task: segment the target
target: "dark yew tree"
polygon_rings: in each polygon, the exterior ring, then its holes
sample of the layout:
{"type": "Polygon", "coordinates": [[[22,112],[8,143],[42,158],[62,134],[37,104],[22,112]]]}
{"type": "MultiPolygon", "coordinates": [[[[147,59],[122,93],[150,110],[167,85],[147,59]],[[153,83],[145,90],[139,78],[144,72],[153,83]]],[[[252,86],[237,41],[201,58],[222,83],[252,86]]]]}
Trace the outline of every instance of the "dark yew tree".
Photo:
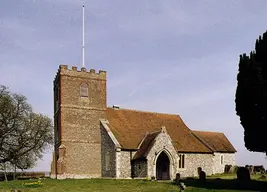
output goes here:
{"type": "Polygon", "coordinates": [[[0,86],[0,164],[10,163],[20,169],[25,169],[29,168],[33,166],[37,159],[41,158],[47,147],[53,145],[53,128],[51,119],[41,114],[37,114],[33,112],[31,106],[27,102],[27,100],[25,96],[19,94],[11,93],[8,90],[5,86],[0,86]]]}
{"type": "Polygon", "coordinates": [[[236,112],[240,119],[241,124],[244,129],[244,136],[245,146],[248,150],[258,152],[263,152],[267,153],[267,111],[267,31],[256,40],[255,46],[255,50],[251,52],[249,56],[245,55],[247,54],[240,55],[239,66],[239,71],[237,77],[237,85],[235,102],[236,104],[236,112]]]}

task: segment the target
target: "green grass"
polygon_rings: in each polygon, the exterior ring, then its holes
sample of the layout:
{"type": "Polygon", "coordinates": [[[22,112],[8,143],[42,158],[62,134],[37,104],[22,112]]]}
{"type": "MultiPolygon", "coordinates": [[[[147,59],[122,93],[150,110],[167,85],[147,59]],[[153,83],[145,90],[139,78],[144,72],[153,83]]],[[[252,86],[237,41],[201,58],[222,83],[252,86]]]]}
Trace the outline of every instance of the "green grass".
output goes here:
{"type": "Polygon", "coordinates": [[[7,191],[13,188],[20,189],[24,192],[25,191],[33,192],[37,191],[48,192],[64,192],[62,191],[81,192],[89,191],[96,192],[153,192],[157,191],[162,192],[173,191],[178,191],[176,186],[172,185],[169,183],[152,182],[148,181],[136,180],[123,180],[95,179],[73,180],[69,179],[63,180],[43,179],[43,186],[38,188],[27,188],[21,184],[28,181],[18,181],[0,182],[0,191],[7,191]]]}
{"type": "MultiPolygon", "coordinates": [[[[177,192],[179,191],[177,186],[170,182],[160,182],[141,180],[124,180],[102,179],[87,179],[75,180],[69,179],[63,180],[45,179],[40,180],[43,184],[42,186],[35,188],[30,188],[22,184],[37,181],[35,180],[24,180],[4,182],[0,182],[0,192],[9,192],[13,189],[18,189],[24,192],[34,192],[38,191],[47,192],[61,192],[65,191],[74,192],[89,192],[87,191],[96,192],[177,192]]],[[[241,192],[241,189],[237,190],[240,183],[236,183],[235,176],[233,175],[215,175],[208,178],[207,183],[203,184],[199,183],[199,181],[195,179],[183,181],[187,186],[185,191],[198,192],[210,192],[214,191],[219,192],[225,191],[228,192],[241,192]],[[222,178],[219,180],[214,178],[222,178]]],[[[257,181],[255,180],[243,187],[242,191],[259,191],[258,186],[263,184],[267,184],[267,182],[257,181]]]]}

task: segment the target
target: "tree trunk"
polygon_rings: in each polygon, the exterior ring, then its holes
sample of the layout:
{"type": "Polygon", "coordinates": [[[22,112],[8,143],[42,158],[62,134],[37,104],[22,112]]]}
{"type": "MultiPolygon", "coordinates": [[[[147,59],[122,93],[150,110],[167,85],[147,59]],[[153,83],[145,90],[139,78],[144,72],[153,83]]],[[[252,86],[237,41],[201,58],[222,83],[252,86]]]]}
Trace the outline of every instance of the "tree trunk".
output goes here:
{"type": "Polygon", "coordinates": [[[13,176],[13,180],[16,180],[16,165],[14,165],[14,171],[13,176]]]}
{"type": "Polygon", "coordinates": [[[8,181],[7,177],[6,168],[6,164],[4,164],[4,173],[5,181],[7,182],[8,181]]]}

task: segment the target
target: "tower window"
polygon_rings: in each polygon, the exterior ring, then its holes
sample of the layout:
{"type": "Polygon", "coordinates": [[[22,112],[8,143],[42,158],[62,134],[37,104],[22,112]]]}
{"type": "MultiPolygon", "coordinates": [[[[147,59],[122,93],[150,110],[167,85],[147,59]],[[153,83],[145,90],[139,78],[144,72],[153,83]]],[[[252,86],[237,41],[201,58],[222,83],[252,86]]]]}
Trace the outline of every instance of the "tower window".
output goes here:
{"type": "Polygon", "coordinates": [[[81,83],[80,90],[80,97],[88,97],[88,88],[87,84],[83,83],[82,85],[81,83]]]}

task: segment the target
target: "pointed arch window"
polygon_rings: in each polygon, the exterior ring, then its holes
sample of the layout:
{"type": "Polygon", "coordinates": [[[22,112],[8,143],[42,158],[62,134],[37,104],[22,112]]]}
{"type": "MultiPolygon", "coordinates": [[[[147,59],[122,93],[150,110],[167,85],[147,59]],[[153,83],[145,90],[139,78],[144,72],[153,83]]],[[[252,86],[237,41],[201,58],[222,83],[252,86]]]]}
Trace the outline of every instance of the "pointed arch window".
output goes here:
{"type": "Polygon", "coordinates": [[[80,97],[82,97],[87,98],[88,96],[88,85],[86,83],[82,83],[84,84],[81,84],[80,89],[80,97]]]}

